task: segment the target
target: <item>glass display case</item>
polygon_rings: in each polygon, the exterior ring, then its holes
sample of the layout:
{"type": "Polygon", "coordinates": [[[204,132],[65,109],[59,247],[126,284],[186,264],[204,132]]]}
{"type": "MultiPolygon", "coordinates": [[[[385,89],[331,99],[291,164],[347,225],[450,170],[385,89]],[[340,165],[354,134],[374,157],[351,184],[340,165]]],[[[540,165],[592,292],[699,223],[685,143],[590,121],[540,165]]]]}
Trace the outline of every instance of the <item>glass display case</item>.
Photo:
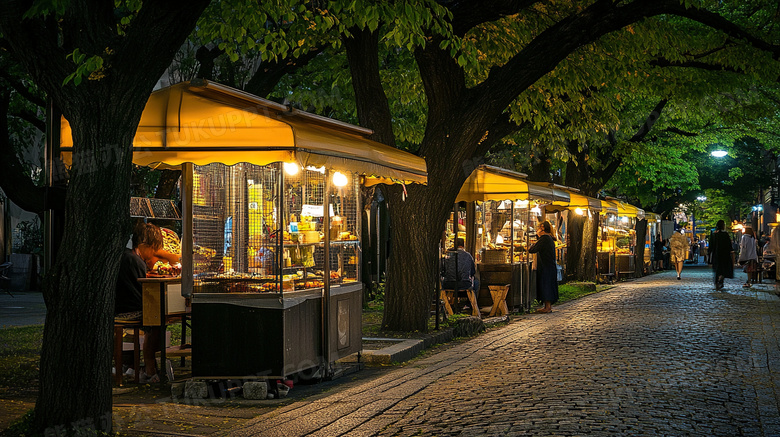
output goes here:
{"type": "Polygon", "coordinates": [[[615,250],[617,254],[633,254],[635,245],[636,235],[635,227],[636,221],[636,217],[618,216],[616,222],[614,234],[615,236],[615,250]]]}
{"type": "Polygon", "coordinates": [[[194,166],[192,205],[193,269],[193,293],[283,293],[323,287],[326,270],[333,288],[360,281],[360,263],[358,178],[354,175],[338,173],[334,175],[337,183],[327,184],[324,169],[284,169],[281,163],[264,166],[248,164],[228,165],[214,163],[204,166],[194,166]],[[329,215],[325,221],[326,199],[329,215]],[[332,192],[325,196],[329,186],[332,192]],[[330,243],[326,251],[326,239],[330,243]]]}
{"type": "Polygon", "coordinates": [[[193,334],[193,377],[217,377],[259,375],[278,378],[297,373],[328,374],[328,364],[361,350],[361,327],[362,287],[360,265],[360,179],[357,174],[316,168],[300,168],[297,164],[276,162],[265,166],[243,163],[230,166],[220,163],[185,166],[185,175],[189,176],[187,210],[185,224],[189,230],[191,250],[184,249],[183,281],[191,281],[192,296],[193,334]]]}

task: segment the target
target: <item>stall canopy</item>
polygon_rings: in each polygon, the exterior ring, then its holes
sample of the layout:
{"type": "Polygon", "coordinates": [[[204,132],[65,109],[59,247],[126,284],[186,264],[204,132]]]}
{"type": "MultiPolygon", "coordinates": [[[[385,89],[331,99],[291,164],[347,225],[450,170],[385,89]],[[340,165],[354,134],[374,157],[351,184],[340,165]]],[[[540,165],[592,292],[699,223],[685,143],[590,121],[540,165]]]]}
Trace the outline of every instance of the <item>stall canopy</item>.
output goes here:
{"type": "Polygon", "coordinates": [[[640,220],[644,218],[645,214],[644,210],[638,208],[634,206],[613,198],[607,199],[612,202],[617,208],[617,215],[622,216],[632,217],[636,217],[640,219],[640,220]]]}
{"type": "Polygon", "coordinates": [[[527,174],[515,172],[497,167],[486,165],[481,165],[475,169],[464,183],[456,199],[457,202],[464,201],[468,202],[475,201],[502,200],[524,200],[533,199],[544,200],[549,202],[564,201],[568,202],[569,198],[568,193],[559,188],[555,188],[546,184],[526,181],[527,174]]]}
{"type": "Polygon", "coordinates": [[[568,205],[568,209],[574,209],[579,208],[584,209],[588,209],[592,211],[602,211],[602,203],[600,200],[574,192],[570,192],[570,201],[568,205]]]}
{"type": "MultiPolygon", "coordinates": [[[[371,130],[293,109],[230,87],[204,80],[192,80],[161,89],[152,93],[143,112],[133,143],[133,162],[138,165],[167,168],[177,167],[184,163],[200,165],[218,162],[230,165],[242,162],[265,165],[275,162],[296,162],[302,167],[312,166],[354,172],[365,175],[369,184],[393,181],[408,183],[425,183],[427,176],[425,159],[368,139],[371,130]]],[[[63,117],[61,123],[61,149],[65,163],[70,165],[73,146],[70,124],[63,117]]]]}
{"type": "Polygon", "coordinates": [[[599,200],[601,204],[601,213],[604,214],[618,214],[618,206],[614,202],[607,200],[599,200]]]}

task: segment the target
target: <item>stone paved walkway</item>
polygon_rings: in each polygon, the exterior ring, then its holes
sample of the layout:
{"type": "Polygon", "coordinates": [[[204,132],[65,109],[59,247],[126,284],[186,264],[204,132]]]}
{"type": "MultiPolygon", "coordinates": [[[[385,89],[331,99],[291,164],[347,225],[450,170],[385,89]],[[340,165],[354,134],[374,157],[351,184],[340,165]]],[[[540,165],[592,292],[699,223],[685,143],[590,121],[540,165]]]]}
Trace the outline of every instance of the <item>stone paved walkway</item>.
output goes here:
{"type": "Polygon", "coordinates": [[[710,269],[686,267],[680,282],[672,271],[656,274],[554,308],[554,313],[525,316],[505,327],[414,362],[378,378],[332,394],[299,401],[260,416],[229,434],[236,436],[322,436],[493,435],[623,435],[780,436],[779,399],[780,355],[777,328],[780,323],[780,302],[769,283],[746,291],[741,286],[742,272],[719,293],[712,288],[710,269]]]}

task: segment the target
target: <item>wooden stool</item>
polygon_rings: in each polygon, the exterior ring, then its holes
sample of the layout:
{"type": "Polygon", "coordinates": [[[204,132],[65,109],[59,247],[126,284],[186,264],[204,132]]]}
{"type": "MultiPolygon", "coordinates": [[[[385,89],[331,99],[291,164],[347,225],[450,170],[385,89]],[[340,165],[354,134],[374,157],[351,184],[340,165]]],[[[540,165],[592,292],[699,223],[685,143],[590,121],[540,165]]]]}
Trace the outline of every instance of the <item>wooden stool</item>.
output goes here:
{"type": "MultiPolygon", "coordinates": [[[[455,304],[456,297],[454,289],[442,289],[440,295],[441,300],[444,302],[445,309],[449,316],[453,314],[453,310],[451,305],[455,304]]],[[[473,288],[469,288],[465,290],[471,306],[472,310],[472,316],[481,317],[475,294],[473,288]]]]}
{"type": "Polygon", "coordinates": [[[123,362],[122,358],[123,352],[123,335],[125,329],[131,329],[134,337],[133,346],[134,382],[139,383],[140,363],[140,342],[139,337],[141,325],[141,320],[114,320],[114,367],[115,371],[114,376],[115,384],[121,387],[123,380],[123,362]]]}
{"type": "Polygon", "coordinates": [[[490,291],[493,302],[493,304],[488,317],[508,315],[509,311],[506,302],[506,297],[510,288],[510,283],[505,285],[489,285],[488,287],[490,291]]]}

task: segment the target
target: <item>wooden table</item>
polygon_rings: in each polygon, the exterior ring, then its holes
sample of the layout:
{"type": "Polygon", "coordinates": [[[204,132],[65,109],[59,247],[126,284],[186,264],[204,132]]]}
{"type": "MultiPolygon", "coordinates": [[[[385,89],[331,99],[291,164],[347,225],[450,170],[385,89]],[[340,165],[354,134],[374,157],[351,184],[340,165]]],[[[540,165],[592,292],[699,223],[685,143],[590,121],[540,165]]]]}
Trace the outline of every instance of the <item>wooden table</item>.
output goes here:
{"type": "MultiPolygon", "coordinates": [[[[183,323],[182,339],[186,338],[186,333],[184,321],[188,314],[184,299],[181,295],[181,277],[158,277],[152,278],[138,278],[138,282],[142,284],[142,326],[160,326],[160,341],[161,372],[166,368],[166,337],[165,328],[171,320],[181,319],[183,323]]],[[[163,382],[162,376],[159,382],[163,382]]]]}

